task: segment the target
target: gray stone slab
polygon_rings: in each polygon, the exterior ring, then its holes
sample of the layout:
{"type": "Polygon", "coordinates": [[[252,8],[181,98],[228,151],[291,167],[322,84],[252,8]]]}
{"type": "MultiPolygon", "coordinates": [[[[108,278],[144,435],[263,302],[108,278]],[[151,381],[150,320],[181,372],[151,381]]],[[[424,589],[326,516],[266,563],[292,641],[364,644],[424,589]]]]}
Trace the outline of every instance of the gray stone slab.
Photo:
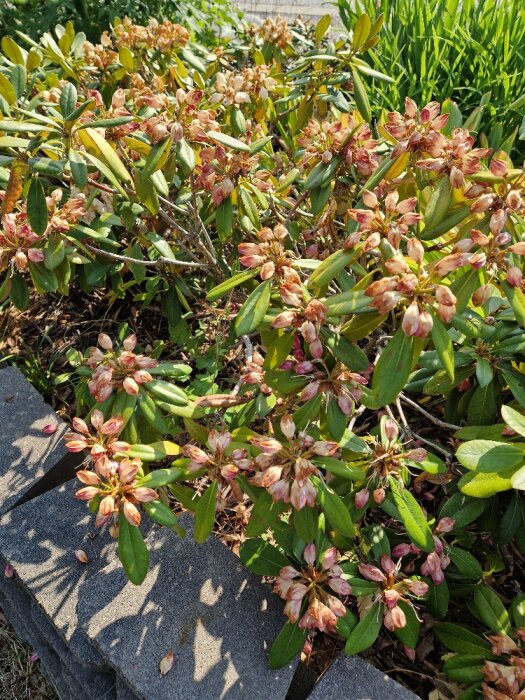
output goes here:
{"type": "Polygon", "coordinates": [[[32,485],[65,454],[62,437],[67,428],[17,368],[13,367],[6,367],[0,370],[0,422],[2,437],[0,444],[0,513],[11,506],[32,485]],[[51,435],[43,434],[42,429],[48,424],[59,424],[57,432],[51,435]]]}
{"type": "Polygon", "coordinates": [[[78,626],[77,607],[80,594],[89,596],[88,580],[98,570],[104,567],[115,554],[114,542],[108,536],[100,537],[93,527],[93,516],[88,510],[85,503],[75,500],[74,494],[79,482],[71,481],[61,487],[45,493],[2,516],[0,520],[0,555],[11,563],[24,586],[67,644],[74,656],[84,663],[102,670],[105,666],[104,661],[88,641],[78,626]],[[90,560],[85,566],[77,561],[74,555],[76,548],[85,550],[90,560]]]}
{"type": "Polygon", "coordinates": [[[307,700],[420,700],[419,697],[359,657],[347,657],[343,655],[336,659],[319,681],[307,700]]]}
{"type": "MultiPolygon", "coordinates": [[[[247,572],[238,558],[217,540],[211,538],[203,545],[195,545],[190,532],[182,542],[171,530],[154,528],[147,539],[150,552],[150,570],[143,584],[135,587],[128,582],[118,562],[113,562],[89,580],[90,596],[79,596],[78,614],[80,622],[89,637],[118,671],[121,677],[138,697],[147,700],[188,700],[195,698],[236,700],[249,698],[278,700],[285,697],[294,673],[295,663],[277,671],[268,669],[268,649],[285,621],[280,601],[258,577],[247,572]],[[174,652],[175,664],[171,672],[162,678],[159,672],[159,662],[170,649],[174,652]]],[[[185,527],[191,530],[192,518],[187,515],[181,519],[185,527]]]]}

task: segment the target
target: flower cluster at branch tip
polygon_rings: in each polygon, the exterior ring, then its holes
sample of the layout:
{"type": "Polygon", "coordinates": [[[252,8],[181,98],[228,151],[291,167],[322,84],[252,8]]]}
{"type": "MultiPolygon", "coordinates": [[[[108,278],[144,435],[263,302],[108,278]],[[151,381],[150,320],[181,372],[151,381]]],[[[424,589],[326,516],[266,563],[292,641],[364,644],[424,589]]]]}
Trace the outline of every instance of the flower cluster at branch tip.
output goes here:
{"type": "Polygon", "coordinates": [[[519,627],[512,636],[505,634],[488,635],[492,646],[491,651],[499,659],[495,660],[485,660],[482,670],[484,678],[482,686],[483,696],[486,700],[503,700],[512,699],[521,700],[525,695],[525,627],[519,627]]]}
{"type": "Polygon", "coordinates": [[[275,18],[267,17],[258,29],[259,36],[267,43],[283,49],[285,49],[291,41],[292,37],[287,22],[280,16],[275,18]]]}
{"type": "Polygon", "coordinates": [[[383,605],[384,611],[383,623],[388,630],[393,631],[406,626],[407,622],[405,612],[399,604],[401,602],[412,606],[411,597],[424,597],[428,591],[428,584],[422,581],[405,577],[401,569],[401,559],[396,563],[387,555],[382,555],[379,567],[368,563],[359,563],[358,570],[365,579],[379,584],[379,591],[372,596],[372,602],[380,601],[383,605]]]}
{"type": "Polygon", "coordinates": [[[88,366],[94,371],[88,383],[88,387],[92,396],[100,403],[106,400],[116,390],[123,390],[128,394],[133,396],[138,394],[141,385],[152,380],[152,375],[146,370],[155,368],[158,364],[157,360],[141,354],[137,354],[133,352],[137,342],[136,334],[129,335],[122,343],[122,349],[116,351],[110,337],[104,333],[100,333],[98,339],[99,348],[91,348],[88,360],[88,366]]]}
{"type": "Polygon", "coordinates": [[[280,428],[286,440],[282,442],[273,437],[251,436],[248,441],[262,452],[253,459],[252,467],[257,471],[251,479],[252,483],[268,490],[275,501],[279,500],[293,505],[296,510],[300,510],[306,505],[311,506],[315,505],[317,492],[309,477],[318,473],[318,469],[310,460],[316,456],[333,456],[339,452],[338,444],[330,441],[316,440],[304,431],[296,432],[296,426],[290,415],[281,417],[280,428]]]}
{"type": "Polygon", "coordinates": [[[347,581],[341,577],[343,572],[338,563],[339,555],[335,547],[331,547],[321,554],[319,562],[317,562],[317,551],[314,543],[306,545],[303,554],[303,558],[307,566],[299,570],[290,565],[282,568],[274,586],[275,592],[286,601],[284,612],[292,623],[299,621],[299,627],[303,629],[317,629],[323,632],[334,633],[338,617],[343,617],[346,613],[346,608],[340,599],[327,590],[327,588],[341,596],[351,595],[351,588],[347,581]]]}
{"type": "MultiPolygon", "coordinates": [[[[323,346],[320,334],[320,330],[327,316],[328,311],[325,305],[314,298],[305,305],[297,292],[288,286],[286,289],[287,303],[294,305],[298,308],[281,312],[272,320],[272,328],[285,329],[291,328],[297,329],[307,345],[312,358],[316,360],[321,359],[323,355],[323,346]]],[[[282,369],[290,369],[294,366],[292,362],[286,362],[282,364],[282,369]]],[[[299,359],[298,348],[294,348],[294,356],[299,359]]]]}
{"type": "MultiPolygon", "coordinates": [[[[188,444],[183,447],[183,454],[190,460],[187,469],[191,472],[205,469],[209,477],[220,485],[222,491],[229,487],[235,500],[242,501],[243,496],[242,491],[235,480],[240,469],[249,469],[252,460],[248,459],[246,449],[241,448],[229,449],[233,437],[228,431],[220,432],[216,430],[210,430],[207,441],[208,452],[194,445],[188,444]]],[[[222,494],[218,494],[221,499],[222,494]]]]}

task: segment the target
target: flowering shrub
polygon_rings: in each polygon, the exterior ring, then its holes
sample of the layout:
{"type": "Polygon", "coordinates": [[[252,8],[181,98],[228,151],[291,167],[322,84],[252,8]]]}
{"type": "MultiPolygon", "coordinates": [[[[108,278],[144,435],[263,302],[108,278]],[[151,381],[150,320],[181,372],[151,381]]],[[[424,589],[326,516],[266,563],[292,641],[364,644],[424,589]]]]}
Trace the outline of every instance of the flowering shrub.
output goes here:
{"type": "MultiPolygon", "coordinates": [[[[99,335],[97,347],[78,347],[67,356],[75,367],[76,415],[66,448],[84,454],[78,495],[118,540],[118,554],[132,583],[142,583],[149,563],[140,525],[145,516],[180,533],[176,513],[182,509],[195,513],[194,539],[203,542],[226,510],[234,513],[246,527],[240,558],[253,572],[272,577],[288,620],[269,654],[272,667],[289,662],[315,630],[344,638],[348,654],[365,650],[382,634],[394,633],[409,659],[415,659],[421,624],[436,622],[436,634],[445,645],[462,654],[458,639],[477,635],[446,619],[480,613],[473,625],[508,634],[479,601],[501,601],[493,590],[507,544],[524,554],[523,517],[525,406],[525,289],[523,280],[525,172],[504,152],[476,146],[475,134],[435,102],[420,106],[408,97],[402,111],[387,112],[369,102],[366,85],[370,77],[388,81],[361,58],[380,40],[381,21],[361,16],[350,39],[329,40],[327,15],[314,29],[269,19],[259,28],[242,26],[227,45],[207,52],[184,27],[166,21],[140,26],[119,20],[92,45],[69,24],[35,42],[6,40],[0,65],[1,299],[25,310],[36,294],[98,293],[162,311],[167,323],[153,344],[139,346],[136,334],[99,335]]],[[[467,677],[450,658],[445,666],[458,681],[499,689],[505,677],[511,695],[521,682],[521,652],[499,642],[497,657],[511,653],[505,671],[489,663],[467,677]]],[[[467,649],[489,648],[481,637],[467,649]]]]}

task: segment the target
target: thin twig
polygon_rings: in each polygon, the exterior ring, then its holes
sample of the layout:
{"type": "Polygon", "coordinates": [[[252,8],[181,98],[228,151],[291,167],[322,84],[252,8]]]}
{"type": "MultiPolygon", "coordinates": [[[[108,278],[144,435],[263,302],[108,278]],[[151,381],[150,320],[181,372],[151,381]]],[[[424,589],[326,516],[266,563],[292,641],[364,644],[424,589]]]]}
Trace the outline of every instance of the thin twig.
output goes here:
{"type": "Polygon", "coordinates": [[[411,399],[410,399],[402,393],[400,393],[399,397],[401,401],[402,401],[416,410],[428,419],[437,426],[447,430],[457,430],[461,429],[461,426],[445,422],[434,416],[430,413],[424,409],[418,404],[411,399]]]}
{"type": "Polygon", "coordinates": [[[168,265],[193,268],[201,268],[208,267],[208,265],[204,263],[175,260],[162,256],[154,260],[142,260],[114,253],[96,248],[88,244],[83,244],[85,248],[94,254],[116,261],[130,264],[155,267],[163,264],[168,265]]]}

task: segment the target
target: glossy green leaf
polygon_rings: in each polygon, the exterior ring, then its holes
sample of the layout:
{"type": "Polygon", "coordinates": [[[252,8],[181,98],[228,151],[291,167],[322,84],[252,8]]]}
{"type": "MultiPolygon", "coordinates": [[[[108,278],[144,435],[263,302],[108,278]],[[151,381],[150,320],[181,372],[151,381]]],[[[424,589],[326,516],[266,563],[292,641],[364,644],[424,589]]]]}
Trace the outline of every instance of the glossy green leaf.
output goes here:
{"type": "Polygon", "coordinates": [[[282,568],[290,564],[286,556],[276,547],[265,540],[261,539],[248,539],[240,546],[240,558],[244,565],[251,571],[260,575],[269,576],[278,576],[282,568]]]}
{"type": "Polygon", "coordinates": [[[369,608],[356,626],[351,632],[346,642],[345,651],[346,655],[354,655],[371,647],[378,637],[383,621],[383,611],[382,606],[379,602],[375,602],[369,608]]]}
{"type": "Polygon", "coordinates": [[[212,531],[215,519],[217,490],[218,486],[215,480],[207,489],[198,501],[195,511],[194,538],[196,542],[200,544],[204,543],[212,531]]]}
{"type": "Polygon", "coordinates": [[[266,280],[260,284],[256,288],[249,296],[239,310],[234,323],[234,329],[237,336],[247,335],[257,328],[263,319],[270,303],[271,288],[272,280],[266,280]]]}
{"type": "Polygon", "coordinates": [[[118,555],[128,579],[135,585],[140,585],[144,580],[147,574],[149,563],[149,554],[141,532],[139,528],[129,524],[122,512],[119,512],[119,521],[118,555]]]}

